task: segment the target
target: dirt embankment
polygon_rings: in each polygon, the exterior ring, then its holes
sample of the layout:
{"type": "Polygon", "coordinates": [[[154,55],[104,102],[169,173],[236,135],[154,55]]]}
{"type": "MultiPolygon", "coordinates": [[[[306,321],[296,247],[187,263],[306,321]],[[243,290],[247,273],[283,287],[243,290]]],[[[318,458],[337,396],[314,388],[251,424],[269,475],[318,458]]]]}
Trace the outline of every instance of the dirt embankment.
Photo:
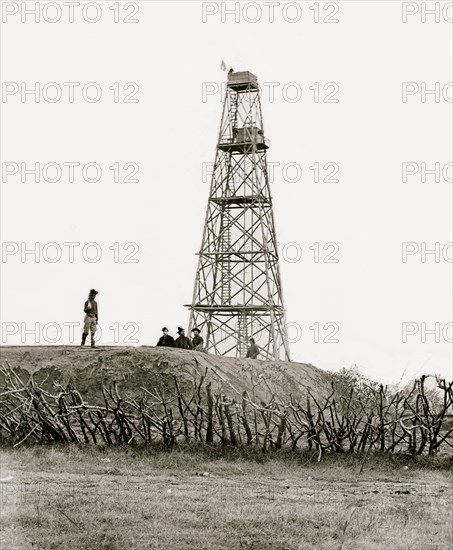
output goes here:
{"type": "Polygon", "coordinates": [[[244,390],[254,394],[256,400],[268,401],[271,396],[270,388],[282,402],[288,402],[291,396],[296,401],[305,400],[308,391],[321,400],[329,394],[330,380],[327,373],[309,364],[289,362],[229,358],[197,352],[168,348],[144,347],[113,347],[83,348],[72,346],[13,346],[0,348],[1,366],[8,364],[18,372],[23,380],[32,374],[37,383],[42,383],[51,390],[54,382],[67,386],[72,385],[79,390],[84,397],[93,403],[102,400],[102,386],[117,382],[120,392],[125,396],[141,393],[141,388],[149,389],[159,385],[165,387],[175,374],[181,380],[193,383],[194,379],[206,373],[206,382],[211,381],[214,387],[221,387],[226,394],[233,398],[238,398],[244,390]]]}

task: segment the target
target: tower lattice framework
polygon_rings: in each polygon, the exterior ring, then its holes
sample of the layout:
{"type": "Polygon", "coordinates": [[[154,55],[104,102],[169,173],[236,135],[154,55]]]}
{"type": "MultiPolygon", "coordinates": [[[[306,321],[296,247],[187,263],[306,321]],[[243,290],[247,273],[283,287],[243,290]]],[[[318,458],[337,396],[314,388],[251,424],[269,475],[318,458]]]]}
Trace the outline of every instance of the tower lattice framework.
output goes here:
{"type": "Polygon", "coordinates": [[[269,142],[264,136],[263,121],[258,84],[255,76],[249,72],[229,73],[220,129],[195,282],[189,325],[189,331],[196,326],[202,331],[208,352],[245,358],[249,338],[253,337],[261,350],[260,358],[290,360],[276,236],[266,157],[269,142]]]}

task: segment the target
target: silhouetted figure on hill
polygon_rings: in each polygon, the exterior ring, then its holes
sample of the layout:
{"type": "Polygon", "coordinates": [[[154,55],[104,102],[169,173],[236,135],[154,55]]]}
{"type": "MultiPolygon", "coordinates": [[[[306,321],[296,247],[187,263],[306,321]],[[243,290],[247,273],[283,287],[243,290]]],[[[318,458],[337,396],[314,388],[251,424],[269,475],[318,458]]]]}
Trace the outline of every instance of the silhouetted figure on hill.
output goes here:
{"type": "Polygon", "coordinates": [[[260,348],[256,345],[254,338],[250,338],[249,343],[250,341],[250,345],[247,351],[246,357],[249,358],[256,359],[258,356],[260,352],[260,348]]]}
{"type": "Polygon", "coordinates": [[[179,336],[176,340],[175,343],[177,348],[186,349],[192,350],[192,344],[189,337],[185,336],[185,332],[183,328],[182,327],[178,327],[178,331],[177,331],[179,336]]]}
{"type": "Polygon", "coordinates": [[[194,333],[194,336],[192,340],[192,345],[194,350],[197,351],[204,351],[204,346],[203,348],[204,341],[200,334],[200,330],[197,328],[192,329],[192,333],[194,333]]]}
{"type": "Polygon", "coordinates": [[[175,347],[176,346],[174,338],[170,335],[168,333],[168,328],[163,326],[162,330],[163,334],[160,338],[157,344],[157,346],[171,347],[175,347]]]}
{"type": "Polygon", "coordinates": [[[82,337],[81,346],[84,346],[89,332],[91,333],[91,347],[95,347],[95,342],[94,337],[97,329],[98,319],[98,307],[97,303],[95,299],[98,293],[95,289],[91,289],[89,293],[88,299],[84,305],[84,313],[86,314],[84,320],[84,325],[82,337]]]}

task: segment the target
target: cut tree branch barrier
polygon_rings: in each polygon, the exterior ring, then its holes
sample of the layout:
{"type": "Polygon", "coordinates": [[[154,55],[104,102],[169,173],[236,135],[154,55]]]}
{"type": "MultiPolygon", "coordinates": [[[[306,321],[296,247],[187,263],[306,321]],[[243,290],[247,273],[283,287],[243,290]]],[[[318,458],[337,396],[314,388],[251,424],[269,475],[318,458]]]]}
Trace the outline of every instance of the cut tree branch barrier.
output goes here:
{"type": "Polygon", "coordinates": [[[286,400],[273,389],[271,380],[257,380],[251,373],[252,391],[239,392],[227,381],[220,377],[208,379],[208,372],[194,371],[191,380],[176,374],[164,381],[156,375],[151,386],[138,389],[136,395],[122,397],[117,381],[102,387],[99,404],[89,403],[73,385],[65,387],[59,383],[53,383],[54,394],[44,387],[48,380],[37,383],[31,374],[26,381],[8,364],[0,370],[0,434],[7,437],[16,447],[28,443],[81,443],[99,445],[113,445],[143,442],[163,442],[170,447],[180,442],[198,441],[210,444],[219,442],[236,447],[258,446],[263,451],[275,451],[283,448],[316,450],[320,461],[325,453],[369,452],[374,450],[387,453],[400,452],[416,455],[437,453],[442,448],[453,449],[453,383],[436,377],[437,400],[430,399],[425,387],[425,375],[415,381],[410,391],[391,393],[382,386],[366,387],[366,393],[353,386],[347,393],[338,391],[333,381],[330,393],[323,401],[309,390],[303,403],[288,395],[286,400]],[[269,401],[255,400],[255,390],[260,382],[264,383],[270,396],[269,401]]]}

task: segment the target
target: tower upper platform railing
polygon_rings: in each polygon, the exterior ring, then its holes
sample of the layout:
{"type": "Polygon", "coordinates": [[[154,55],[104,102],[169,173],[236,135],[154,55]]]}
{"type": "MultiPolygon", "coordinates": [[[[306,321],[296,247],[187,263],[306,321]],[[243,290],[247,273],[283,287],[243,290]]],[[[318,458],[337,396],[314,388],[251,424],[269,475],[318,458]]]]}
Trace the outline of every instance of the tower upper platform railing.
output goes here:
{"type": "Polygon", "coordinates": [[[233,137],[225,136],[220,139],[218,146],[220,150],[232,152],[237,152],[245,154],[253,152],[254,146],[259,151],[268,149],[270,144],[268,139],[264,137],[262,130],[252,125],[250,126],[245,126],[241,128],[233,128],[233,137]]]}
{"type": "Polygon", "coordinates": [[[258,90],[259,88],[257,78],[255,75],[248,71],[243,71],[239,72],[228,72],[228,87],[236,91],[244,91],[249,89],[258,90]]]}

